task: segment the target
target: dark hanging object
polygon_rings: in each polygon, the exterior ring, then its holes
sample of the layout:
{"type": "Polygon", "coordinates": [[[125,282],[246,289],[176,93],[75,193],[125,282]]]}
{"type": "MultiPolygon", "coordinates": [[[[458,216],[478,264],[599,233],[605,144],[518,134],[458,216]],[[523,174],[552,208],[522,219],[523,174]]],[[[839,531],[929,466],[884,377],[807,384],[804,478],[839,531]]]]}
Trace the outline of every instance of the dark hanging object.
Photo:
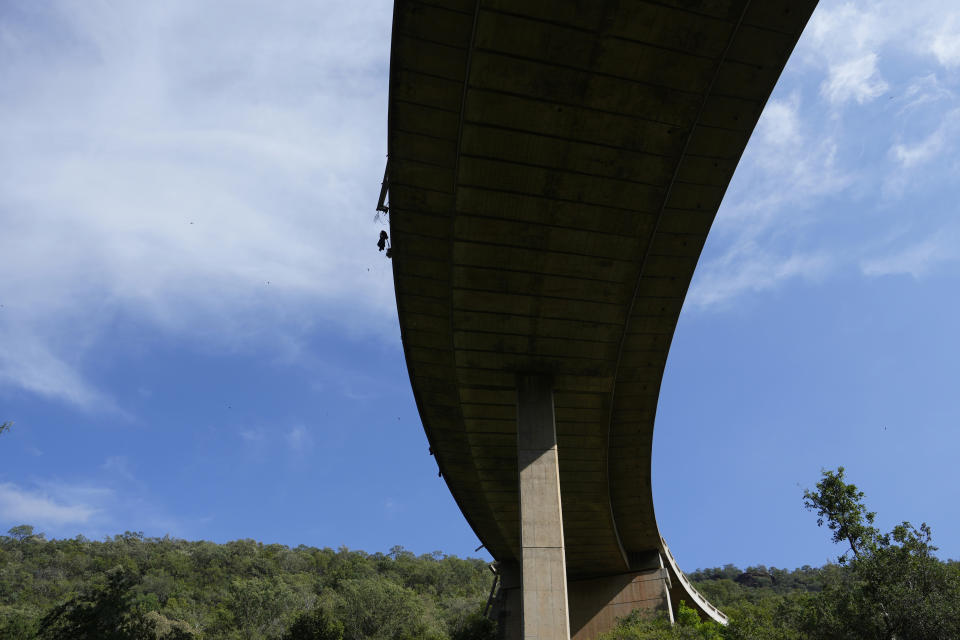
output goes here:
{"type": "Polygon", "coordinates": [[[381,230],[379,238],[377,245],[380,252],[384,251],[386,247],[386,243],[388,238],[388,234],[385,230],[381,230]]]}

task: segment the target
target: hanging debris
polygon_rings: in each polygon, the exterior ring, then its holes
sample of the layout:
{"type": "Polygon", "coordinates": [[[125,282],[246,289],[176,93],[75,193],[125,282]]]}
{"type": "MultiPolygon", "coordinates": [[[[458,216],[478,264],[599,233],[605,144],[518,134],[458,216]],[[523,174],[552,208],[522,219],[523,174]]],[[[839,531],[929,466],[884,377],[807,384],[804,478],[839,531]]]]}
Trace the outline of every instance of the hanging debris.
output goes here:
{"type": "Polygon", "coordinates": [[[392,258],[392,249],[389,242],[389,238],[388,234],[385,230],[381,230],[379,238],[377,245],[380,252],[386,251],[386,258],[392,258]]]}

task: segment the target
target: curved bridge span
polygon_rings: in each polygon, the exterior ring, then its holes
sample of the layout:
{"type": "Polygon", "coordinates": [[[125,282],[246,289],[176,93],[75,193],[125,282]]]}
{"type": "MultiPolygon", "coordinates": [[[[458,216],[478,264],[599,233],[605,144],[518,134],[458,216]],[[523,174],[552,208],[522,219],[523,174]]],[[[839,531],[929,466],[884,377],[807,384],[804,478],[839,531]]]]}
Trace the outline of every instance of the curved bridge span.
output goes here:
{"type": "Polygon", "coordinates": [[[658,392],[678,315],[713,218],[765,103],[817,0],[396,0],[391,54],[387,186],[395,288],[406,360],[423,425],[441,472],[466,519],[500,566],[501,586],[496,608],[503,636],[593,637],[634,606],[670,609],[683,599],[717,621],[725,618],[689,586],[658,533],[651,490],[651,447],[658,392]]]}

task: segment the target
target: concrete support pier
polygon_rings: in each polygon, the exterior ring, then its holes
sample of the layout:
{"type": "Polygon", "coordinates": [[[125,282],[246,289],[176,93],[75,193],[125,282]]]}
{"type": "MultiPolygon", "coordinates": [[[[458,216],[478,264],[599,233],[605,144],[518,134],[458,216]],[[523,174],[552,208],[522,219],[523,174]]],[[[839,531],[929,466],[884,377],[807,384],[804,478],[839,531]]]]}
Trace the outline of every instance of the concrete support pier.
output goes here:
{"type": "MultiPolygon", "coordinates": [[[[595,640],[603,633],[612,629],[619,618],[637,609],[644,610],[651,618],[662,612],[673,622],[670,593],[671,580],[656,550],[649,553],[650,565],[627,573],[580,580],[568,581],[568,605],[571,640],[595,640]]],[[[497,640],[520,640],[523,636],[520,566],[512,561],[497,563],[500,578],[499,587],[490,616],[498,624],[497,640]]]]}
{"type": "Polygon", "coordinates": [[[518,380],[518,458],[522,556],[521,560],[522,626],[524,640],[570,640],[566,570],[552,381],[547,377],[539,375],[519,375],[518,380]]]}

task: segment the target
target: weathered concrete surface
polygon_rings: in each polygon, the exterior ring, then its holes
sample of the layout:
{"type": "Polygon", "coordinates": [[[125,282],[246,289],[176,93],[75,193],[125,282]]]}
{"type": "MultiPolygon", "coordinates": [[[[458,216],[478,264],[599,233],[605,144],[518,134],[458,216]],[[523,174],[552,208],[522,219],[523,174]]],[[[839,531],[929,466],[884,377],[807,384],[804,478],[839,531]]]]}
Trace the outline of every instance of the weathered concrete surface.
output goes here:
{"type": "Polygon", "coordinates": [[[662,612],[673,620],[669,590],[669,576],[665,568],[655,568],[643,571],[571,582],[570,587],[571,627],[573,631],[573,640],[592,640],[614,627],[618,619],[637,609],[648,611],[652,615],[662,612]]]}
{"type": "MultiPolygon", "coordinates": [[[[591,2],[553,2],[546,0],[396,0],[390,72],[388,182],[394,277],[405,356],[424,428],[446,482],[472,528],[496,560],[520,562],[522,551],[515,403],[517,372],[534,371],[552,375],[566,569],[570,581],[634,572],[633,558],[655,551],[669,558],[657,527],[650,484],[653,425],[662,374],[683,299],[718,206],[763,107],[816,2],[812,0],[598,0],[591,2]]],[[[690,590],[672,559],[667,565],[674,589],[690,590]]],[[[704,615],[723,619],[703,598],[689,597],[704,615]]]]}
{"type": "MultiPolygon", "coordinates": [[[[661,565],[640,571],[591,579],[568,582],[570,627],[573,640],[591,640],[613,627],[618,619],[637,609],[649,610],[653,616],[662,611],[672,619],[671,601],[668,589],[671,581],[666,571],[661,565]]],[[[499,640],[515,640],[522,637],[521,618],[521,592],[517,569],[501,564],[501,586],[492,616],[498,622],[499,640]]]]}
{"type": "Polygon", "coordinates": [[[552,383],[548,377],[536,375],[519,375],[517,386],[517,435],[521,526],[521,554],[522,616],[523,638],[527,640],[570,640],[559,471],[555,428],[552,383]]]}
{"type": "Polygon", "coordinates": [[[497,640],[512,640],[522,638],[523,634],[522,621],[522,607],[520,569],[519,565],[513,561],[497,562],[497,569],[499,576],[499,588],[490,615],[491,619],[497,623],[497,640]]]}

